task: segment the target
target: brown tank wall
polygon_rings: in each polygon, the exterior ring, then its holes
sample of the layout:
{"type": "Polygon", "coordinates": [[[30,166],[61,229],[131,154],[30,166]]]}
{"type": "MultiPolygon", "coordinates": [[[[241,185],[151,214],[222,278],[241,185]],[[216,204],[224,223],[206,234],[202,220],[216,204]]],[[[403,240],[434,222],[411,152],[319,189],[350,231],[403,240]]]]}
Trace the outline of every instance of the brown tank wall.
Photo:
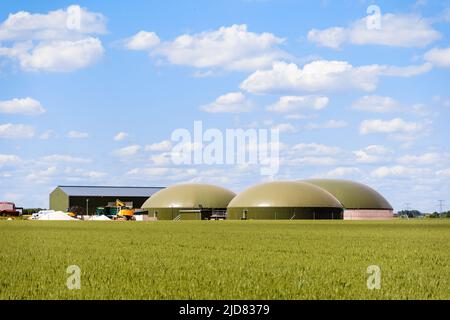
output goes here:
{"type": "Polygon", "coordinates": [[[386,210],[368,209],[364,210],[360,209],[351,209],[347,210],[344,210],[344,220],[388,220],[393,218],[393,210],[386,210]]]}

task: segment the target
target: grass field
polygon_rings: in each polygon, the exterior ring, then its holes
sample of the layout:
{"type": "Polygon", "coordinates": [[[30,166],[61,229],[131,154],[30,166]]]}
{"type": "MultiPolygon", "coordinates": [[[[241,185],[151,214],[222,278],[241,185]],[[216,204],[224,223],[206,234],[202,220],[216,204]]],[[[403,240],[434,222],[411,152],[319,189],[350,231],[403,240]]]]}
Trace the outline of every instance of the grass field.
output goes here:
{"type": "Polygon", "coordinates": [[[271,221],[125,222],[55,222],[31,221],[0,221],[0,299],[307,299],[450,299],[450,221],[438,220],[402,221],[380,222],[326,221],[271,221]],[[66,286],[68,265],[78,265],[81,269],[81,290],[68,290],[66,286]],[[368,290],[366,283],[368,275],[366,271],[369,265],[378,265],[381,269],[381,290],[368,290]]]}

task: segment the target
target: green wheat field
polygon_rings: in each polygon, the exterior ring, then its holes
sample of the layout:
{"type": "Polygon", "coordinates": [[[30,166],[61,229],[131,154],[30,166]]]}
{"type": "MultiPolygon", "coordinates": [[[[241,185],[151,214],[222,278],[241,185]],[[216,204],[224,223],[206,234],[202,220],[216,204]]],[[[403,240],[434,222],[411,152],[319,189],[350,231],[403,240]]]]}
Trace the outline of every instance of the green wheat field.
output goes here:
{"type": "Polygon", "coordinates": [[[414,220],[398,220],[378,222],[336,221],[230,221],[90,222],[0,221],[0,299],[450,299],[450,220],[414,220]],[[77,265],[81,270],[81,289],[69,290],[65,284],[69,275],[65,269],[70,265],[77,265]],[[368,265],[378,265],[381,269],[381,289],[367,289],[368,265]]]}

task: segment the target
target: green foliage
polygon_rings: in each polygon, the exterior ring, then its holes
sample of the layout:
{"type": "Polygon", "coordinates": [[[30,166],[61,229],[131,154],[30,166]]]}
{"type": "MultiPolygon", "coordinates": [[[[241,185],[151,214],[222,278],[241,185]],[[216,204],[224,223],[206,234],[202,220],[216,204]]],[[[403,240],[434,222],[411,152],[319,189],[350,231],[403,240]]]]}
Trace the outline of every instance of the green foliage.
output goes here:
{"type": "Polygon", "coordinates": [[[398,216],[406,216],[410,218],[414,218],[421,217],[423,215],[420,211],[416,210],[403,210],[398,212],[398,216]]]}
{"type": "Polygon", "coordinates": [[[421,220],[363,221],[214,221],[102,222],[0,221],[1,240],[0,246],[0,299],[449,299],[450,221],[445,219],[421,220]],[[368,290],[366,284],[368,275],[366,270],[369,265],[378,265],[382,269],[381,290],[368,290]],[[81,267],[81,290],[68,290],[66,269],[70,264],[81,267]]]}
{"type": "Polygon", "coordinates": [[[37,208],[24,208],[22,212],[23,215],[33,215],[31,214],[36,213],[42,210],[46,210],[45,209],[37,208]]]}

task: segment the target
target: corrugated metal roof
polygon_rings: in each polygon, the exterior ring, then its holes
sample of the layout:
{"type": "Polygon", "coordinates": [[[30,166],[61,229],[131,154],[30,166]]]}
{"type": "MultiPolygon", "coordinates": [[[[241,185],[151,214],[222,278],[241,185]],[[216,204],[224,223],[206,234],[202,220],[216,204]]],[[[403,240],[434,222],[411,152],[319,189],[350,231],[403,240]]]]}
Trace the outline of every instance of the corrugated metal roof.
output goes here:
{"type": "Polygon", "coordinates": [[[152,195],[162,189],[165,189],[162,187],[135,187],[113,186],[57,186],[69,196],[92,196],[119,197],[148,197],[152,195]]]}

